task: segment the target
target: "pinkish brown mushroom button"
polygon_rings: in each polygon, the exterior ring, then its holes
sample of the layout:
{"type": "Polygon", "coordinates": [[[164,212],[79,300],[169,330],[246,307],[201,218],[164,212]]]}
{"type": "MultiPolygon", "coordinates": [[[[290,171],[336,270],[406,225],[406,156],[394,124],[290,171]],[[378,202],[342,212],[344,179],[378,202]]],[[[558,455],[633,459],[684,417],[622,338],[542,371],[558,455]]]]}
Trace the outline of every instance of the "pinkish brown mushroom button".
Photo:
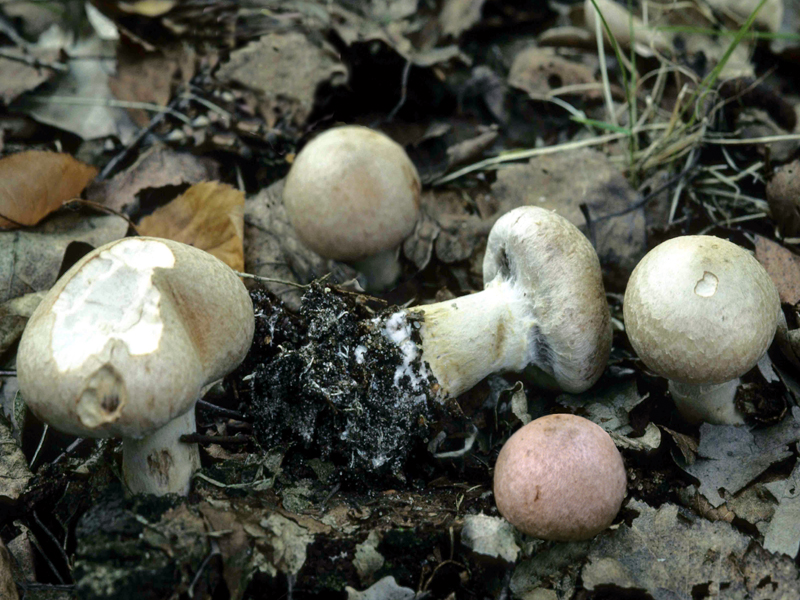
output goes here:
{"type": "Polygon", "coordinates": [[[620,508],[626,493],[627,478],[622,458],[610,436],[599,426],[584,418],[567,414],[555,414],[536,419],[513,434],[501,450],[494,470],[494,495],[499,512],[521,532],[537,538],[560,541],[574,541],[590,539],[610,525],[620,508]]]}

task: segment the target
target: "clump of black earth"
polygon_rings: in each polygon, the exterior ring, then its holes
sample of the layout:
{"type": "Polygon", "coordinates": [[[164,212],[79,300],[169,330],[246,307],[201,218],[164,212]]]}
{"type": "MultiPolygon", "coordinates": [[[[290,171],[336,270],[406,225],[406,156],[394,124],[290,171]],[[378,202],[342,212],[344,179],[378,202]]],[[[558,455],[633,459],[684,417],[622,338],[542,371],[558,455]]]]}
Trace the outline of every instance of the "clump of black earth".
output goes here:
{"type": "Polygon", "coordinates": [[[407,481],[404,468],[415,454],[423,455],[438,402],[431,391],[436,381],[417,351],[419,322],[395,308],[374,312],[356,300],[356,295],[338,291],[323,284],[313,284],[304,296],[298,316],[292,315],[271,293],[253,292],[256,317],[256,335],[252,353],[238,371],[250,388],[248,408],[258,442],[265,448],[281,445],[299,449],[308,457],[319,457],[336,465],[339,483],[350,487],[359,487],[374,480],[407,481]]]}

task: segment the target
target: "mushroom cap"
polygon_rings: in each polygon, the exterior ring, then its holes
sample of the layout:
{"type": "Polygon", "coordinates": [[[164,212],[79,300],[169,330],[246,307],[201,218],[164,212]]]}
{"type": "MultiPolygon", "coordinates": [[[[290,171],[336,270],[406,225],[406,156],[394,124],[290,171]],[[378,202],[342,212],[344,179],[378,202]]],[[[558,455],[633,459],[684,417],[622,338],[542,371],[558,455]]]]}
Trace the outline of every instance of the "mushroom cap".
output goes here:
{"type": "Polygon", "coordinates": [[[401,146],[382,133],[360,126],[343,126],[326,131],[307,144],[296,157],[285,183],[283,197],[288,216],[302,242],[321,256],[342,261],[356,261],[396,247],[414,230],[419,210],[421,183],[416,169],[401,146]]]}
{"type": "Polygon", "coordinates": [[[171,240],[139,237],[114,241],[87,254],[59,279],[32,315],[21,338],[17,358],[18,378],[24,399],[38,417],[58,429],[76,436],[138,438],[151,433],[194,407],[203,387],[227,374],[242,361],[249,349],[255,325],[251,297],[239,278],[227,265],[204,251],[171,240]]]}
{"type": "Polygon", "coordinates": [[[789,237],[797,235],[800,231],[800,158],[777,169],[766,185],[766,197],[774,221],[780,228],[783,235],[789,237]]]}
{"type": "Polygon", "coordinates": [[[599,426],[584,418],[568,414],[554,414],[537,419],[527,424],[510,437],[501,450],[494,469],[494,492],[496,504],[500,512],[511,524],[524,533],[542,539],[568,541],[589,539],[609,526],[618,512],[626,493],[626,474],[622,458],[610,436],[599,426]]]}
{"type": "Polygon", "coordinates": [[[635,268],[628,283],[624,299],[624,319],[628,337],[637,354],[651,370],[673,381],[690,384],[719,384],[737,378],[752,368],[768,349],[775,333],[780,311],[780,300],[772,280],[758,261],[741,247],[722,239],[710,236],[683,236],[666,241],[649,252],[635,268]]]}
{"type": "Polygon", "coordinates": [[[605,368],[610,353],[612,336],[609,307],[605,296],[599,259],[592,245],[580,230],[567,220],[554,212],[531,206],[523,206],[508,212],[495,223],[489,235],[483,266],[485,288],[508,281],[522,294],[535,323],[528,333],[530,355],[527,361],[545,376],[539,383],[557,386],[568,392],[583,392],[596,382],[605,368]]]}

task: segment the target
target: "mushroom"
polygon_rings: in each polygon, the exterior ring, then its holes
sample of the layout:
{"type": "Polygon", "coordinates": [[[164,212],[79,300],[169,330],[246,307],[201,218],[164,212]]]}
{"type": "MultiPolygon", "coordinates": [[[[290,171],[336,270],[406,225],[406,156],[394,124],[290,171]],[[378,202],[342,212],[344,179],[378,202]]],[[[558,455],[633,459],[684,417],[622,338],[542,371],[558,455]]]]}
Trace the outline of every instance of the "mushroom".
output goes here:
{"type": "Polygon", "coordinates": [[[366,277],[365,288],[371,291],[380,291],[393,285],[401,273],[397,255],[400,244],[415,228],[419,210],[420,180],[415,167],[401,146],[382,133],[360,126],[342,126],[325,132],[306,145],[297,156],[286,179],[283,198],[288,216],[302,242],[323,257],[350,263],[366,277]]]}
{"type": "Polygon", "coordinates": [[[712,236],[683,236],[664,242],[649,252],[632,272],[624,297],[624,319],[628,337],[635,351],[648,368],[669,380],[669,388],[679,412],[689,421],[695,423],[702,421],[714,424],[741,424],[745,421],[735,406],[734,399],[741,375],[753,368],[771,344],[780,315],[780,303],[778,293],[767,272],[753,256],[735,244],[712,236]]]}
{"type": "Polygon", "coordinates": [[[255,325],[250,295],[236,274],[221,261],[201,250],[170,240],[138,237],[122,239],[93,250],[74,265],[47,294],[26,325],[18,350],[17,365],[20,389],[26,403],[40,419],[69,434],[84,437],[119,437],[123,439],[123,477],[131,493],[188,493],[192,474],[200,466],[197,445],[180,443],[179,436],[196,432],[194,406],[204,387],[223,377],[240,363],[249,349],[255,325]]]}
{"type": "Polygon", "coordinates": [[[766,198],[774,221],[778,226],[783,236],[789,237],[796,236],[800,231],[800,158],[777,169],[766,185],[766,198]]]}
{"type": "Polygon", "coordinates": [[[571,223],[557,213],[526,205],[508,212],[497,221],[489,234],[483,266],[484,291],[439,303],[407,309],[419,322],[422,354],[445,397],[456,397],[490,374],[503,371],[523,372],[538,384],[571,392],[584,391],[596,382],[604,370],[611,348],[610,312],[605,297],[598,257],[587,238],[571,223]]]}
{"type": "Polygon", "coordinates": [[[626,474],[622,458],[610,436],[599,426],[584,418],[568,414],[553,414],[532,421],[513,434],[500,451],[494,470],[494,492],[496,504],[501,515],[523,533],[542,539],[561,541],[588,540],[609,526],[618,512],[626,493],[626,474]]]}

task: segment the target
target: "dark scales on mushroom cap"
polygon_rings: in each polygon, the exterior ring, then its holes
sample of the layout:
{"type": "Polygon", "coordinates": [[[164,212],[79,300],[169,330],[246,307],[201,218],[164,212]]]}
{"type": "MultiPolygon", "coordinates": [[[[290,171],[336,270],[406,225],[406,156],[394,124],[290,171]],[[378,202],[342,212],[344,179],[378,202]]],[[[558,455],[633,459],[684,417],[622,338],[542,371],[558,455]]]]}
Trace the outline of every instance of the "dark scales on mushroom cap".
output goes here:
{"type": "MultiPolygon", "coordinates": [[[[434,379],[426,374],[418,353],[410,362],[398,344],[390,340],[385,331],[386,320],[397,310],[391,309],[377,315],[371,314],[353,298],[316,283],[305,294],[298,319],[293,319],[267,296],[255,297],[257,320],[256,344],[265,338],[277,338],[275,323],[294,324],[293,339],[283,339],[278,349],[276,340],[261,347],[263,361],[253,366],[253,355],[244,363],[251,366],[249,414],[253,417],[255,434],[264,448],[289,443],[336,465],[343,483],[363,484],[365,480],[403,478],[402,471],[412,452],[427,442],[435,401],[431,389],[434,379]],[[272,331],[261,333],[265,326],[272,331]]],[[[411,330],[415,335],[417,330],[412,322],[411,330]]]]}

